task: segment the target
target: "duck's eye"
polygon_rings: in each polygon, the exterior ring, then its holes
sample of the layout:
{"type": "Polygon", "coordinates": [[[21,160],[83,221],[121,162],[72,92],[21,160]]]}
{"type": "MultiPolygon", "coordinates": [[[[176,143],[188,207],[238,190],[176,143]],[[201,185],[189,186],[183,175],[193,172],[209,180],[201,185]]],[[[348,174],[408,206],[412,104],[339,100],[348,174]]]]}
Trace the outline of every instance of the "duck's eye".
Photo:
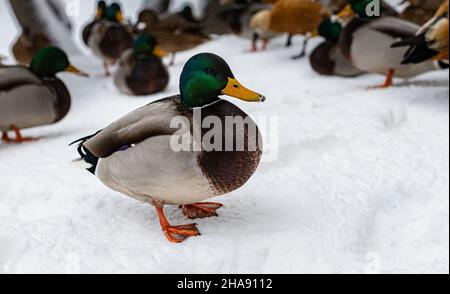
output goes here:
{"type": "Polygon", "coordinates": [[[216,76],[217,74],[217,72],[212,68],[207,68],[205,71],[206,74],[216,76]]]}

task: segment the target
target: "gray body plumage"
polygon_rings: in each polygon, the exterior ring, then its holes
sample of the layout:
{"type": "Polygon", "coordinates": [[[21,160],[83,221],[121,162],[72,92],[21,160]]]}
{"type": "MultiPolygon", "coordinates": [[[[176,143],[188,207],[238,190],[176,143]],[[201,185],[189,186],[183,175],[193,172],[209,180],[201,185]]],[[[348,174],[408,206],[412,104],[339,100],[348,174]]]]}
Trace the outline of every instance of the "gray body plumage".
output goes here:
{"type": "MultiPolygon", "coordinates": [[[[349,57],[354,66],[365,71],[385,75],[391,69],[395,70],[394,76],[402,78],[410,78],[437,69],[433,62],[427,62],[420,64],[413,64],[403,65],[401,63],[408,48],[391,48],[391,45],[400,38],[411,37],[415,35],[419,28],[416,24],[392,17],[383,17],[376,20],[364,23],[359,23],[358,27],[352,31],[346,27],[343,32],[341,39],[351,44],[341,44],[341,47],[347,45],[349,50],[349,57]]],[[[356,23],[349,23],[350,27],[356,23]]],[[[351,22],[357,22],[356,19],[351,22]]]]}
{"type": "Polygon", "coordinates": [[[55,122],[64,117],[70,107],[70,98],[67,90],[57,78],[50,78],[46,81],[41,79],[32,73],[29,69],[22,67],[4,67],[0,69],[0,131],[5,132],[11,130],[12,125],[20,129],[28,128],[50,124],[55,122]]]}
{"type": "MultiPolygon", "coordinates": [[[[138,200],[150,203],[156,201],[164,204],[179,205],[191,204],[228,193],[241,187],[251,176],[255,171],[261,158],[261,151],[236,153],[230,152],[208,152],[192,149],[185,151],[178,151],[173,149],[171,143],[178,142],[178,139],[191,133],[191,128],[179,129],[179,124],[170,124],[174,118],[182,119],[192,125],[192,111],[185,108],[179,103],[179,97],[175,96],[147,105],[131,113],[103,130],[82,145],[96,156],[100,158],[96,170],[96,176],[108,187],[138,200]],[[218,177],[214,172],[222,172],[223,176],[218,177]],[[129,144],[129,148],[122,147],[129,144]],[[234,164],[235,170],[230,167],[234,164]]],[[[213,109],[227,109],[237,115],[245,114],[228,101],[221,101],[209,107],[213,109]]],[[[246,136],[246,142],[256,142],[260,135],[258,130],[257,134],[246,136]]],[[[257,129],[256,125],[250,118],[250,125],[257,129]]]]}

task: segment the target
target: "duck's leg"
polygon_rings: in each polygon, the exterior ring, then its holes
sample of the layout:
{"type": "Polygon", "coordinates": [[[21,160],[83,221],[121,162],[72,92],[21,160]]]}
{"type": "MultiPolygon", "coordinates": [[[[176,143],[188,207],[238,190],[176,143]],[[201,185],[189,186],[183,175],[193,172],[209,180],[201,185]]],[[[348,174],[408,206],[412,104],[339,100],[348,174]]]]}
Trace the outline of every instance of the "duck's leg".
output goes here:
{"type": "Polygon", "coordinates": [[[292,42],[293,36],[292,34],[288,34],[287,43],[286,41],[285,47],[287,47],[287,48],[292,46],[292,42]]]}
{"type": "Polygon", "coordinates": [[[172,53],[171,56],[171,62],[170,60],[169,66],[174,66],[175,63],[176,53],[172,53]]]}
{"type": "Polygon", "coordinates": [[[258,49],[257,43],[259,39],[259,37],[258,33],[254,33],[252,38],[251,51],[251,52],[255,52],[259,50],[258,49]]]}
{"type": "Polygon", "coordinates": [[[14,140],[10,140],[9,142],[16,143],[20,143],[37,141],[41,138],[25,137],[23,137],[20,131],[20,129],[13,125],[11,128],[14,132],[16,137],[14,140]]]}
{"type": "Polygon", "coordinates": [[[106,78],[107,77],[111,76],[111,74],[109,70],[109,65],[107,61],[104,61],[103,63],[105,74],[106,78]]]}
{"type": "Polygon", "coordinates": [[[262,45],[261,50],[264,51],[267,49],[269,42],[269,40],[267,39],[263,39],[262,41],[262,45]]]}
{"type": "Polygon", "coordinates": [[[5,143],[11,143],[11,140],[8,135],[8,132],[2,132],[2,136],[1,141],[5,143]]]}
{"type": "Polygon", "coordinates": [[[305,57],[306,53],[306,49],[310,38],[309,36],[305,36],[304,42],[303,43],[303,47],[301,53],[297,55],[292,57],[292,59],[299,59],[305,57]]]}
{"type": "Polygon", "coordinates": [[[391,87],[393,83],[393,79],[395,72],[395,70],[393,69],[389,69],[387,75],[386,74],[386,79],[384,83],[380,85],[369,87],[369,89],[382,89],[391,87]]]}
{"type": "Polygon", "coordinates": [[[189,205],[186,205],[182,206],[183,212],[185,216],[191,219],[205,218],[210,217],[218,217],[217,210],[223,207],[223,205],[219,203],[205,202],[202,203],[197,203],[189,205]]]}
{"type": "Polygon", "coordinates": [[[175,243],[181,243],[187,239],[187,238],[200,235],[199,231],[196,224],[192,224],[177,226],[171,226],[164,214],[163,205],[153,202],[154,205],[157,211],[161,226],[162,229],[166,237],[170,242],[175,243]]]}

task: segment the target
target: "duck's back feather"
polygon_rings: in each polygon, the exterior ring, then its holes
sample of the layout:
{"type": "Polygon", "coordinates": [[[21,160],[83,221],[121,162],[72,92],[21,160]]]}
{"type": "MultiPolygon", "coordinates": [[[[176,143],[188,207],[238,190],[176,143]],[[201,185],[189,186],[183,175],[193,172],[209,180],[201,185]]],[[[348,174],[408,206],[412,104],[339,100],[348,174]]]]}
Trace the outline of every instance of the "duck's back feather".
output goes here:
{"type": "Polygon", "coordinates": [[[100,158],[108,157],[118,150],[123,146],[137,144],[150,137],[164,135],[172,135],[177,129],[170,129],[171,119],[180,114],[175,100],[178,96],[168,98],[149,104],[130,113],[104,129],[95,136],[83,144],[86,148],[96,156],[100,158]]]}

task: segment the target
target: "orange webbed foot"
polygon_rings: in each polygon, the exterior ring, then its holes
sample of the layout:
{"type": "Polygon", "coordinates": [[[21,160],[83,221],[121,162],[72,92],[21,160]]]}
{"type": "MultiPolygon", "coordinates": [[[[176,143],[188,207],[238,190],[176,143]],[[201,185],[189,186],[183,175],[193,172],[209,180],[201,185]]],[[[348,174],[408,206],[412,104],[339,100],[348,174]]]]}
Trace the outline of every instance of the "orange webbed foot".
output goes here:
{"type": "Polygon", "coordinates": [[[3,131],[1,141],[2,141],[7,144],[19,144],[27,142],[32,142],[40,140],[42,138],[36,137],[38,138],[32,137],[23,137],[19,129],[14,126],[11,127],[15,133],[16,137],[13,139],[9,138],[8,133],[3,131]]]}
{"type": "Polygon", "coordinates": [[[201,235],[197,227],[197,224],[190,224],[188,225],[174,226],[170,226],[163,228],[163,230],[168,240],[173,243],[181,243],[190,237],[200,236],[201,235]]]}
{"type": "Polygon", "coordinates": [[[189,205],[182,206],[183,212],[185,216],[191,219],[205,218],[212,217],[218,217],[217,210],[223,207],[223,205],[219,203],[205,202],[203,203],[197,203],[189,205]]]}
{"type": "Polygon", "coordinates": [[[158,204],[157,202],[153,202],[154,205],[157,211],[161,226],[162,229],[166,237],[170,242],[175,243],[180,243],[184,242],[187,238],[192,237],[199,236],[201,235],[197,227],[197,224],[192,224],[176,226],[171,226],[164,214],[163,208],[163,204],[158,204]]]}

